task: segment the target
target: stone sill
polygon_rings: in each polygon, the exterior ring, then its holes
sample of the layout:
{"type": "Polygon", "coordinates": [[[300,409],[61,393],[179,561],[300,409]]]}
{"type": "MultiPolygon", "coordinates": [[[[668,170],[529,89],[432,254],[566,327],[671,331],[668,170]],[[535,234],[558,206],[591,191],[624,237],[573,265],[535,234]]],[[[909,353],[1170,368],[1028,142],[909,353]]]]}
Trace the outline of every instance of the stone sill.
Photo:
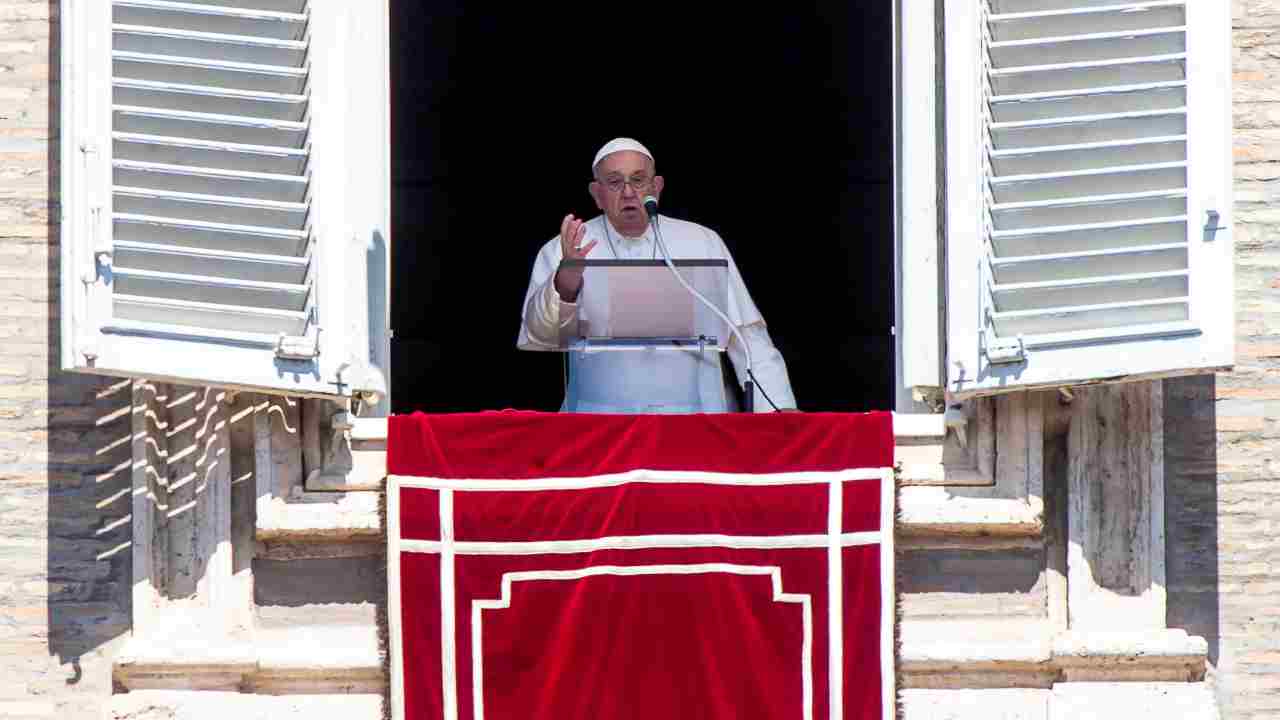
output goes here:
{"type": "Polygon", "coordinates": [[[1094,680],[1138,682],[1197,682],[1204,678],[1207,659],[1207,641],[1179,629],[1121,632],[1054,632],[1046,621],[977,621],[942,620],[936,621],[903,621],[901,628],[900,670],[905,688],[1050,688],[1056,683],[1094,680]]]}
{"type": "MultiPolygon", "coordinates": [[[[1037,498],[1034,502],[1011,499],[954,497],[941,488],[902,488],[896,532],[906,537],[1038,537],[1043,529],[1043,510],[1037,498]]],[[[304,493],[301,501],[287,502],[279,498],[262,499],[258,504],[257,539],[263,541],[294,542],[372,542],[384,539],[379,507],[380,494],[351,492],[342,494],[335,502],[333,493],[304,493]]]]}
{"type": "Polygon", "coordinates": [[[257,505],[256,536],[261,541],[294,542],[350,541],[379,541],[384,537],[379,509],[380,494],[357,492],[335,494],[301,492],[289,500],[269,497],[259,498],[257,505]]]}
{"type": "Polygon", "coordinates": [[[114,695],[106,701],[102,716],[114,720],[154,720],[158,718],[176,718],[180,720],[227,718],[238,720],[313,720],[317,718],[374,719],[385,717],[382,694],[314,694],[278,696],[249,694],[240,692],[140,690],[114,695]]]}
{"type": "MultiPolygon", "coordinates": [[[[898,532],[908,536],[971,536],[1038,537],[1043,530],[1043,505],[1039,498],[963,497],[937,484],[954,474],[958,485],[972,485],[972,470],[946,468],[941,462],[943,445],[948,437],[943,415],[894,415],[895,455],[901,470],[901,484],[898,532]]],[[[259,540],[295,542],[378,540],[382,533],[376,494],[385,486],[386,418],[359,418],[351,431],[352,451],[357,470],[351,473],[345,483],[310,488],[345,492],[307,492],[290,499],[260,498],[258,508],[257,536],[259,540]]]]}
{"type": "Polygon", "coordinates": [[[256,631],[228,632],[212,627],[203,629],[189,626],[129,640],[114,661],[114,679],[129,690],[185,690],[262,692],[272,694],[359,693],[380,693],[385,684],[376,630],[373,626],[304,626],[256,631]]]}
{"type": "Polygon", "coordinates": [[[1037,497],[1026,498],[968,497],[959,496],[941,487],[902,487],[899,492],[898,532],[910,536],[949,536],[1038,537],[1043,531],[1044,523],[1043,501],[1037,497]]]}
{"type": "MultiPolygon", "coordinates": [[[[1053,635],[1046,621],[903,621],[899,667],[903,688],[1050,688],[1057,683],[1096,680],[1136,682],[1197,682],[1203,679],[1208,650],[1205,640],[1175,629],[1140,632],[1069,632],[1053,635]]],[[[271,694],[379,693],[386,683],[375,627],[366,625],[345,626],[304,626],[259,630],[248,635],[185,628],[181,635],[166,633],[130,640],[115,661],[115,679],[128,690],[238,690],[271,694]]]]}
{"type": "MultiPolygon", "coordinates": [[[[937,484],[947,482],[949,476],[959,475],[956,468],[945,468],[942,463],[943,449],[947,433],[943,415],[911,414],[894,414],[895,464],[900,466],[903,484],[937,484]]],[[[387,427],[387,418],[357,418],[350,433],[353,459],[356,467],[345,483],[339,484],[332,481],[326,486],[310,485],[309,490],[378,490],[385,475],[385,462],[387,427]]],[[[953,478],[957,484],[977,484],[970,478],[953,478]]]]}

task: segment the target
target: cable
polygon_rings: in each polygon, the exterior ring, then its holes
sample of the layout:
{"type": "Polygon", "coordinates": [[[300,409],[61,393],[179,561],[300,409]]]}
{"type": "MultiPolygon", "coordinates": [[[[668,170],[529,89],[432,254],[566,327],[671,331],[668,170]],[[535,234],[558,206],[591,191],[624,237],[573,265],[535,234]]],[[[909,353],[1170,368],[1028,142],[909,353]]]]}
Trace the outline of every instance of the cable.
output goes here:
{"type": "MultiPolygon", "coordinates": [[[[744,350],[747,360],[747,375],[776,413],[781,411],[773,402],[755,377],[753,371],[753,360],[750,346],[741,332],[727,315],[712,302],[689,284],[675,266],[661,234],[658,216],[655,212],[651,220],[654,227],[656,241],[662,252],[664,262],[683,288],[717,315],[720,319],[724,321],[733,336],[737,338],[744,350]]],[[[746,392],[751,392],[752,388],[748,387],[746,392]]],[[[747,398],[748,403],[752,402],[752,398],[747,398]]]]}
{"type": "Polygon", "coordinates": [[[756,379],[752,370],[749,366],[747,372],[748,375],[755,384],[755,386],[773,409],[776,412],[781,412],[780,408],[774,403],[757,379],[756,379]]]}

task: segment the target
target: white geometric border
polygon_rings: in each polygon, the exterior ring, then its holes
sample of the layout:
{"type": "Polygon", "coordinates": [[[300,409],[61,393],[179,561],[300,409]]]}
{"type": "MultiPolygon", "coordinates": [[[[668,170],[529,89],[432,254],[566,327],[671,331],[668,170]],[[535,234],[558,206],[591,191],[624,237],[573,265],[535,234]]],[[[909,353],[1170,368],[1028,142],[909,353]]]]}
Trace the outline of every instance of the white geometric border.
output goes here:
{"type": "Polygon", "coordinates": [[[484,720],[483,690],[482,611],[510,608],[512,586],[514,582],[538,580],[573,580],[604,575],[627,576],[718,574],[769,576],[772,580],[773,601],[800,604],[802,608],[803,637],[801,659],[803,720],[813,720],[812,636],[814,632],[810,594],[783,593],[781,568],[773,566],[756,566],[720,563],[699,563],[626,566],[607,565],[586,567],[573,570],[543,570],[506,573],[502,578],[500,600],[472,600],[472,663],[473,717],[477,720],[484,720]]]}
{"type": "Polygon", "coordinates": [[[635,483],[654,484],[693,484],[750,486],[823,485],[836,481],[875,479],[885,476],[886,468],[865,468],[834,471],[810,471],[757,474],[637,469],[621,473],[582,477],[519,479],[440,479],[415,476],[389,475],[387,481],[397,483],[401,488],[444,489],[484,492],[493,491],[517,491],[564,490],[612,487],[635,483]]]}
{"type": "Polygon", "coordinates": [[[444,720],[457,720],[455,559],[457,554],[527,554],[589,552],[591,548],[628,550],[664,547],[789,548],[826,546],[828,551],[829,720],[843,720],[843,547],[878,543],[880,550],[881,594],[880,664],[883,720],[892,720],[896,715],[896,686],[894,655],[894,542],[896,486],[892,468],[872,468],[828,472],[777,473],[764,475],[683,471],[636,470],[625,473],[579,478],[549,478],[529,480],[451,480],[389,474],[387,488],[388,532],[388,617],[390,634],[392,719],[404,720],[404,687],[400,559],[402,552],[439,553],[441,557],[441,640],[444,720]],[[761,536],[731,536],[706,534],[627,536],[562,541],[518,542],[456,542],[453,532],[453,491],[515,491],[562,490],[620,486],[631,483],[680,483],[751,486],[822,484],[828,485],[828,532],[823,535],[761,536]],[[401,539],[399,491],[404,488],[439,489],[441,542],[401,539]],[[881,496],[880,532],[842,533],[844,481],[880,479],[881,496]]]}

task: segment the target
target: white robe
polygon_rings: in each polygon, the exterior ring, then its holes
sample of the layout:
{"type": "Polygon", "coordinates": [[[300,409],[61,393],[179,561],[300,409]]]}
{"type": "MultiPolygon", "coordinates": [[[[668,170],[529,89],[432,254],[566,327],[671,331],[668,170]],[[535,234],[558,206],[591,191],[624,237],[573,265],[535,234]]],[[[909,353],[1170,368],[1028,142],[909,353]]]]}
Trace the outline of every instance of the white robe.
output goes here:
{"type": "MultiPolygon", "coordinates": [[[[724,393],[719,354],[660,351],[628,351],[624,352],[570,353],[571,381],[562,410],[585,412],[724,412],[735,408],[724,393]]],[[[728,315],[750,346],[757,382],[753,407],[758,412],[773,411],[762,391],[781,409],[796,407],[785,363],[769,336],[764,321],[722,239],[714,231],[691,222],[660,216],[659,223],[664,242],[673,259],[723,258],[729,261],[728,315]]],[[[558,235],[543,246],[535,260],[524,304],[517,346],[526,350],[557,350],[561,331],[576,317],[577,304],[563,302],[554,286],[554,276],[563,256],[558,235]]],[[[589,259],[646,259],[662,257],[655,247],[651,226],[642,237],[626,238],[610,224],[607,236],[604,215],[589,220],[584,244],[597,240],[589,259]]],[[[746,354],[734,336],[727,347],[740,386],[748,380],[746,354]]]]}

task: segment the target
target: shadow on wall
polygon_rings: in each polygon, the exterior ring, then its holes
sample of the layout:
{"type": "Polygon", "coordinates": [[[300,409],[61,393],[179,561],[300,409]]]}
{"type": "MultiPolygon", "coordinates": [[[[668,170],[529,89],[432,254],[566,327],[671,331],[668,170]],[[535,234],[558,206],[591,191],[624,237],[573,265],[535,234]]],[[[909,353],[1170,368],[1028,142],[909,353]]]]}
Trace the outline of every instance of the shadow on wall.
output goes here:
{"type": "Polygon", "coordinates": [[[1209,663],[1218,666],[1220,646],[1219,610],[1218,479],[1215,375],[1164,380],[1166,535],[1167,625],[1207,639],[1209,663]]]}
{"type": "MultiPolygon", "coordinates": [[[[24,430],[46,438],[44,448],[35,443],[23,472],[47,478],[46,526],[47,530],[47,639],[49,656],[61,665],[69,665],[65,673],[45,673],[39,683],[82,686],[78,690],[95,695],[110,687],[110,660],[103,646],[129,632],[131,613],[131,382],[60,372],[60,205],[59,0],[49,0],[49,68],[47,201],[32,200],[31,216],[47,215],[47,298],[46,357],[39,363],[48,373],[33,374],[28,383],[47,383],[47,408],[39,408],[40,399],[32,399],[26,416],[35,424],[24,430]]],[[[31,692],[56,693],[56,687],[30,688],[31,692]]],[[[32,348],[32,356],[37,358],[41,348],[32,348]]]]}

